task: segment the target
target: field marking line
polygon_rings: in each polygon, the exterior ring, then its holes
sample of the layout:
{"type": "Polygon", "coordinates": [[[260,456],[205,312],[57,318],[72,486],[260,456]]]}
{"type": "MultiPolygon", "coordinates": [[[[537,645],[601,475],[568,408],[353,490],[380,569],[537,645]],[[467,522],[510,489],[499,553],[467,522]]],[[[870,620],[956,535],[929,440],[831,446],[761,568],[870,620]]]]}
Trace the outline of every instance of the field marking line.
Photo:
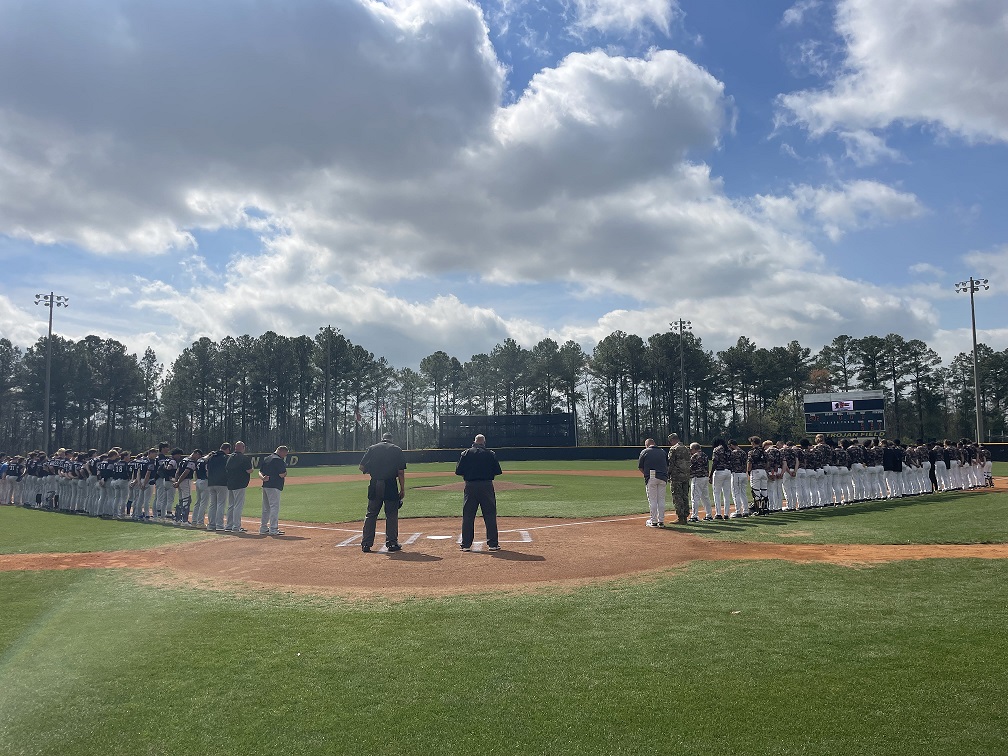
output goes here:
{"type": "MultiPolygon", "coordinates": [[[[611,523],[641,519],[643,515],[628,517],[554,524],[521,528],[504,529],[498,532],[503,533],[516,533],[523,534],[523,542],[531,542],[531,540],[525,540],[525,534],[533,530],[549,529],[582,525],[600,524],[611,523]]],[[[279,523],[285,527],[328,531],[337,532],[360,533],[357,529],[333,527],[322,525],[312,525],[283,521],[279,523]]],[[[242,522],[260,522],[255,518],[243,518],[242,522]]]]}
{"type": "Polygon", "coordinates": [[[526,528],[501,530],[500,533],[511,533],[516,532],[520,533],[534,530],[547,529],[585,525],[611,523],[642,519],[644,515],[636,515],[638,516],[611,519],[586,521],[567,523],[560,523],[548,525],[527,527],[526,528]]]}
{"type": "MultiPolygon", "coordinates": [[[[322,525],[311,525],[293,522],[281,521],[279,524],[285,527],[307,529],[313,529],[338,532],[359,532],[359,529],[354,529],[333,527],[322,525]]],[[[252,522],[257,523],[261,520],[257,518],[243,518],[241,522],[252,522]]]]}

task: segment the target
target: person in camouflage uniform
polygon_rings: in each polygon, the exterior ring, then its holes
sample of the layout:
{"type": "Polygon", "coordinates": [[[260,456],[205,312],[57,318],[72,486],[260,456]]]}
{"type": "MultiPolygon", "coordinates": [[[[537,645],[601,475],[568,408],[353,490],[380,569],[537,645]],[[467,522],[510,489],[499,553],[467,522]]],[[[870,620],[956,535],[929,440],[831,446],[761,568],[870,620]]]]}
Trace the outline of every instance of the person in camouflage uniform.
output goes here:
{"type": "Polygon", "coordinates": [[[709,483],[709,461],[699,444],[694,442],[690,445],[691,507],[690,521],[695,522],[699,520],[698,514],[700,505],[703,504],[706,514],[706,520],[713,520],[709,483]]]}
{"type": "Polygon", "coordinates": [[[690,469],[690,462],[691,452],[680,440],[678,434],[673,433],[668,436],[670,447],[668,454],[668,476],[672,498],[679,524],[686,524],[690,518],[690,494],[689,489],[691,476],[690,469]]]}

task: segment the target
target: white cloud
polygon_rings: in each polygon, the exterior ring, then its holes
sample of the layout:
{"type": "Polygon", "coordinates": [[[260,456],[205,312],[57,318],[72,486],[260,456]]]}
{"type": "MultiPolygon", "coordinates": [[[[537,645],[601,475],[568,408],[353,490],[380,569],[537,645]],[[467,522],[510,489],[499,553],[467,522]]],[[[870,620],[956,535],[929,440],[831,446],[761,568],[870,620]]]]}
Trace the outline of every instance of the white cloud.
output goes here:
{"type": "MultiPolygon", "coordinates": [[[[972,350],[972,331],[969,325],[968,306],[965,311],[967,324],[965,328],[936,330],[927,341],[928,345],[941,356],[946,366],[960,353],[970,354],[972,350]]],[[[978,323],[977,334],[978,344],[983,344],[998,352],[1008,349],[1008,328],[983,328],[978,323]]]]}
{"type": "Polygon", "coordinates": [[[7,296],[0,294],[0,336],[9,340],[16,346],[24,348],[33,344],[42,336],[47,335],[47,325],[48,311],[40,307],[36,308],[41,314],[17,307],[7,296]]]}
{"type": "Polygon", "coordinates": [[[782,18],[782,24],[785,26],[801,25],[804,20],[806,14],[817,9],[821,6],[821,0],[800,0],[784,11],[782,18]]]}
{"type": "Polygon", "coordinates": [[[965,273],[967,279],[971,275],[976,279],[987,279],[992,290],[996,292],[995,296],[1008,294],[1008,242],[998,248],[985,251],[971,251],[964,256],[964,261],[968,267],[965,273]]]}
{"type": "Polygon", "coordinates": [[[846,144],[846,156],[859,166],[869,166],[874,165],[884,160],[895,161],[902,159],[901,152],[887,145],[884,139],[871,131],[863,130],[843,131],[838,135],[846,144]]]}
{"type": "Polygon", "coordinates": [[[673,20],[681,14],[677,0],[574,0],[577,11],[576,26],[583,28],[590,28],[604,32],[625,33],[643,30],[649,23],[667,35],[673,20]]]}
{"type": "Polygon", "coordinates": [[[897,123],[930,123],[970,140],[1008,140],[1008,38],[1008,7],[1000,0],[839,0],[835,26],[847,45],[845,65],[827,89],[809,90],[780,96],[779,104],[816,136],[835,129],[850,132],[884,128],[897,123]]]}
{"type": "Polygon", "coordinates": [[[908,221],[922,216],[926,211],[916,196],[874,181],[860,180],[848,182],[834,188],[803,185],[795,187],[790,197],[768,196],[757,196],[756,204],[764,215],[777,226],[797,230],[804,222],[824,232],[835,243],[846,233],[901,221],[908,221]]]}
{"type": "Polygon", "coordinates": [[[149,5],[118,2],[91,4],[51,1],[0,6],[0,70],[20,72],[0,80],[0,231],[44,243],[66,242],[99,252],[156,251],[192,246],[185,229],[221,222],[189,205],[192,194],[266,194],[275,198],[299,193],[306,174],[333,169],[346,176],[397,177],[421,174],[450,158],[461,145],[486,133],[499,101],[503,78],[478,8],[462,0],[382,4],[369,2],[262,2],[239,13],[235,7],[189,2],[149,5]]]}
{"type": "Polygon", "coordinates": [[[943,277],[946,275],[944,270],[930,263],[917,263],[909,267],[909,270],[913,273],[921,276],[925,276],[933,278],[939,277],[943,277]]]}
{"type": "Polygon", "coordinates": [[[687,286],[669,287],[670,301],[648,309],[620,310],[607,313],[589,328],[576,332],[581,341],[596,342],[617,329],[645,337],[669,329],[669,323],[680,317],[690,319],[695,333],[702,336],[705,347],[716,350],[724,349],[735,343],[740,335],[747,335],[760,346],[768,348],[785,345],[793,339],[814,350],[831,341],[840,332],[859,336],[877,333],[880,322],[901,322],[906,338],[929,338],[937,322],[937,314],[927,301],[890,292],[868,282],[856,281],[823,271],[807,271],[778,265],[767,275],[751,281],[749,286],[758,296],[745,296],[745,288],[723,287],[715,293],[694,294],[687,286]]]}
{"type": "Polygon", "coordinates": [[[137,253],[115,294],[89,255],[73,283],[92,308],[76,336],[111,334],[140,351],[146,338],[166,361],[199,334],[309,333],[331,321],[352,339],[401,366],[442,347],[466,358],[508,336],[596,339],[615,326],[661,332],[678,312],[693,313],[713,340],[751,331],[773,301],[776,315],[761,331],[763,340],[818,340],[898,311],[910,331],[924,331],[933,319],[926,305],[865,286],[860,299],[851,299],[852,282],[832,275],[805,235],[810,224],[836,239],[848,231],[916,217],[923,211],[915,196],[875,182],[796,188],[791,196],[732,200],[704,161],[731,128],[734,106],[722,82],[678,52],[658,50],[639,58],[595,52],[572,54],[538,73],[516,101],[503,106],[503,76],[478,8],[462,1],[258,3],[244,15],[183,1],[166,7],[111,2],[96,10],[50,0],[0,8],[0,69],[30,72],[23,77],[0,77],[0,233],[106,253],[137,253]],[[527,317],[506,317],[506,301],[483,302],[480,283],[549,284],[602,300],[615,294],[640,306],[586,321],[559,314],[540,326],[527,317]],[[235,250],[226,263],[195,243],[199,229],[247,228],[261,235],[261,245],[235,250]],[[184,259],[161,279],[147,271],[149,252],[179,250],[184,259]],[[444,274],[473,281],[469,298],[447,289],[429,294],[444,274]],[[428,292],[410,297],[409,281],[428,292]]]}

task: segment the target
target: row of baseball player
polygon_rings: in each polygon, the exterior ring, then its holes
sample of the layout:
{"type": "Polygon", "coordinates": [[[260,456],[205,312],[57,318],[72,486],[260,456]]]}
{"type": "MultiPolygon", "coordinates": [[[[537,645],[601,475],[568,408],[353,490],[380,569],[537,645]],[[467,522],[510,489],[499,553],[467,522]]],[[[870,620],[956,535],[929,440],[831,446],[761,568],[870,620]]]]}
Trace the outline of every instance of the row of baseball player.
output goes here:
{"type": "MultiPolygon", "coordinates": [[[[101,517],[157,522],[174,522],[187,527],[204,527],[212,531],[242,533],[241,519],[245,496],[254,466],[242,441],[225,444],[206,455],[198,448],[189,453],[165,443],[136,455],[117,446],[102,454],[93,449],[87,452],[59,449],[51,458],[38,449],[26,455],[0,455],[0,503],[50,509],[101,517]]],[[[280,447],[261,462],[259,474],[263,480],[264,500],[277,498],[286,476],[286,447],[280,447]]],[[[267,532],[276,535],[275,514],[265,517],[267,532]]]]}
{"type": "Polygon", "coordinates": [[[812,443],[807,438],[796,442],[751,437],[749,451],[729,439],[715,439],[710,457],[697,442],[686,446],[672,433],[667,454],[649,438],[637,462],[644,476],[650,512],[649,527],[665,526],[665,491],[669,485],[679,523],[699,522],[701,509],[708,520],[744,517],[754,514],[843,505],[864,501],[993,486],[991,457],[983,447],[967,440],[904,443],[882,439],[835,439],[819,434],[812,443]]]}

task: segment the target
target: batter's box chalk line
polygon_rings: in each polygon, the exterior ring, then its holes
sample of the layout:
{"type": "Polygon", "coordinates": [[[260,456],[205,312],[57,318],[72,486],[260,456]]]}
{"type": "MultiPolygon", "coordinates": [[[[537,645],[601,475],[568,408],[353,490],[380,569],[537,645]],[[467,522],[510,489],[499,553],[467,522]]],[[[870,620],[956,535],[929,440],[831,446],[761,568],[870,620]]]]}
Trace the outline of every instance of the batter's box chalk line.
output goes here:
{"type": "MultiPolygon", "coordinates": [[[[533,539],[529,530],[522,529],[508,532],[516,532],[521,538],[517,540],[510,540],[500,539],[498,543],[532,543],[533,539]]],[[[335,546],[335,548],[349,547],[359,545],[362,539],[362,533],[356,533],[335,546]]],[[[448,540],[454,540],[456,544],[461,544],[461,536],[435,534],[425,536],[429,540],[439,541],[448,540]]],[[[405,547],[414,544],[425,535],[421,532],[414,532],[400,544],[405,547]]],[[[472,545],[472,551],[482,551],[486,541],[474,541],[472,545]]],[[[383,546],[376,550],[380,553],[387,553],[387,548],[383,546]]],[[[376,540],[386,534],[378,532],[376,536],[376,540]]]]}

